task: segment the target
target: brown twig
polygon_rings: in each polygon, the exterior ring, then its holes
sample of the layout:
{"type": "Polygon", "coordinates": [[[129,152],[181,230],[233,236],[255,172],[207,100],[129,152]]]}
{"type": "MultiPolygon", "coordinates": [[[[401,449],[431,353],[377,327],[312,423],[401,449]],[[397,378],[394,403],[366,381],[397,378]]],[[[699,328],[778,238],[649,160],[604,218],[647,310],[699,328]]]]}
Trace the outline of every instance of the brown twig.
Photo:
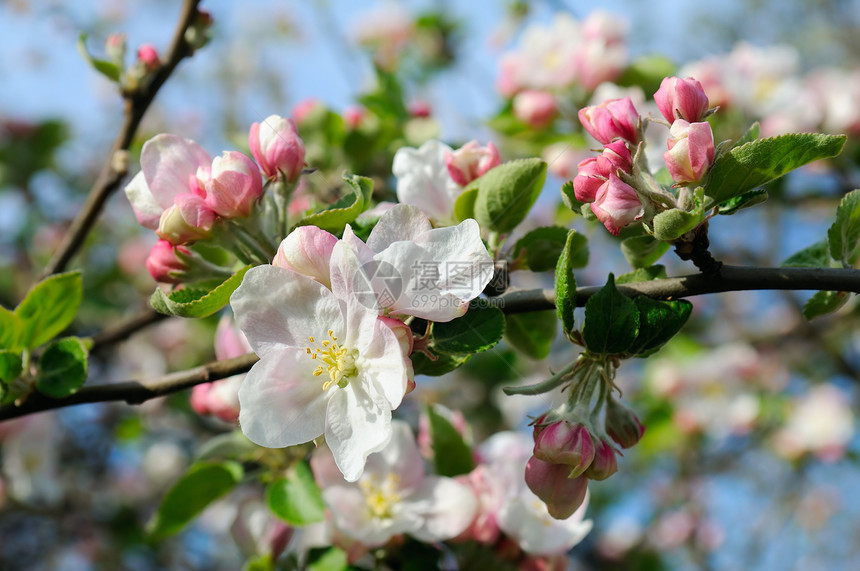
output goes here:
{"type": "Polygon", "coordinates": [[[150,81],[140,89],[123,94],[125,101],[124,121],[121,130],[110,151],[103,167],[91,189],[85,202],[78,214],[71,224],[56,252],[41,274],[40,278],[63,271],[82,245],[101,212],[106,201],[117,188],[126,176],[128,171],[127,158],[122,155],[130,146],[145,113],[160,88],[172,73],[181,60],[191,54],[193,50],[185,40],[185,33],[194,20],[200,0],[185,0],[171,44],[160,67],[156,70],[150,81]]]}
{"type": "MultiPolygon", "coordinates": [[[[731,291],[754,290],[833,290],[860,293],[860,270],[821,268],[780,268],[723,266],[718,274],[709,276],[699,274],[618,285],[618,289],[627,296],[646,296],[657,299],[673,299],[731,291]]],[[[66,399],[55,400],[35,393],[30,395],[20,406],[8,405],[0,407],[0,421],[37,412],[86,403],[123,401],[134,404],[247,371],[258,360],[256,355],[249,354],[235,359],[214,362],[192,369],[145,381],[130,381],[104,385],[86,386],[66,399]]],[[[533,290],[511,291],[485,301],[509,314],[554,309],[554,290],[533,290]]],[[[589,297],[600,290],[602,285],[577,288],[577,306],[583,306],[589,297]]]]}
{"type": "Polygon", "coordinates": [[[119,323],[100,332],[92,336],[92,340],[93,344],[91,350],[93,352],[107,345],[125,340],[134,333],[147,326],[158,322],[168,317],[167,315],[156,312],[154,309],[150,308],[127,320],[119,323]]]}

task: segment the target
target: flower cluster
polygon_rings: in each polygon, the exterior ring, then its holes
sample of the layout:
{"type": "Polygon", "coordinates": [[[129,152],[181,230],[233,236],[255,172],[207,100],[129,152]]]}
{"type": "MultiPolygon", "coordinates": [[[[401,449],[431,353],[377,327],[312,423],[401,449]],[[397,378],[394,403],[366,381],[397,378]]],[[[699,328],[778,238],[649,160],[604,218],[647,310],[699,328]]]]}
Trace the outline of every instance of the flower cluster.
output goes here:
{"type": "Polygon", "coordinates": [[[241,258],[264,259],[270,237],[261,237],[250,223],[241,224],[252,215],[266,189],[260,170],[273,184],[294,185],[301,173],[304,163],[304,145],[292,121],[274,115],[250,128],[249,144],[255,161],[239,151],[227,151],[214,159],[196,142],[169,134],[160,134],[144,143],[141,153],[141,170],[124,189],[140,224],[155,231],[159,238],[147,261],[147,267],[154,280],[165,283],[175,283],[217,275],[218,269],[186,247],[196,241],[214,238],[218,232],[228,227],[241,234],[241,251],[237,243],[231,245],[241,258]]]}
{"type": "Polygon", "coordinates": [[[368,455],[383,450],[391,438],[391,411],[397,407],[413,382],[411,362],[412,332],[402,319],[412,315],[435,321],[448,321],[465,313],[470,300],[478,296],[492,276],[492,265],[474,220],[467,220],[456,226],[433,229],[425,215],[413,206],[395,205],[382,216],[365,242],[357,238],[348,224],[341,239],[315,226],[300,227],[283,240],[273,263],[250,269],[230,300],[237,320],[251,347],[260,357],[239,389],[240,426],[247,437],[261,446],[283,447],[304,443],[323,435],[338,467],[349,482],[358,480],[368,455]],[[416,264],[433,264],[437,278],[430,290],[413,288],[416,264]],[[453,261],[459,270],[467,267],[472,278],[466,285],[455,279],[453,261]]]}
{"type": "MultiPolygon", "coordinates": [[[[640,116],[630,97],[607,100],[599,105],[585,107],[579,111],[579,119],[585,130],[604,147],[601,154],[583,159],[578,166],[578,171],[573,183],[574,195],[579,202],[589,204],[592,212],[611,233],[618,235],[622,228],[639,221],[648,224],[658,212],[669,208],[685,206],[685,201],[658,186],[650,174],[644,158],[644,123],[649,120],[640,116]]],[[[670,125],[670,135],[663,158],[667,169],[676,186],[692,186],[702,180],[715,160],[715,144],[710,124],[703,119],[710,113],[708,99],[700,83],[692,78],[682,79],[673,77],[664,79],[654,98],[663,116],[670,125]]]]}

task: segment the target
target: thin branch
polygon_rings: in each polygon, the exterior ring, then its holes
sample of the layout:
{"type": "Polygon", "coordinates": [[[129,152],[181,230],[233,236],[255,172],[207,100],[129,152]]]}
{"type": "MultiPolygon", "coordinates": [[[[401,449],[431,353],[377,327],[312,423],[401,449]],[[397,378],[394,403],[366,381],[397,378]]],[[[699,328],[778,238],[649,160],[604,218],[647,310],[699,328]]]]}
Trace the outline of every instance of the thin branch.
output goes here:
{"type": "MultiPolygon", "coordinates": [[[[708,276],[699,274],[619,285],[618,290],[631,297],[643,295],[657,299],[671,299],[731,291],[754,290],[828,290],[860,292],[860,270],[821,268],[779,268],[723,266],[717,274],[708,276]]],[[[214,362],[192,369],[145,381],[129,381],[104,385],[86,386],[70,397],[55,400],[33,392],[20,406],[8,405],[0,407],[0,421],[37,412],[86,403],[121,401],[136,404],[201,384],[248,371],[258,358],[252,353],[234,359],[214,362]]],[[[488,299],[490,303],[509,314],[554,309],[554,290],[533,290],[513,291],[488,299]]],[[[602,286],[577,287],[577,305],[583,306],[589,297],[599,291],[602,286]]]]}
{"type": "MultiPolygon", "coordinates": [[[[675,299],[707,294],[735,291],[762,290],[827,290],[860,293],[860,270],[832,268],[781,268],[722,266],[716,274],[708,275],[698,274],[626,284],[617,285],[620,292],[631,297],[642,295],[656,299],[675,299]]],[[[554,309],[554,291],[550,289],[509,291],[499,297],[489,298],[488,302],[508,313],[518,313],[554,309]]],[[[577,287],[576,304],[583,307],[588,298],[598,292],[602,286],[577,287]]]]}
{"type": "Polygon", "coordinates": [[[53,399],[37,393],[31,394],[20,406],[8,405],[0,407],[0,421],[14,418],[34,413],[81,404],[102,402],[123,401],[129,404],[139,404],[154,398],[163,396],[189,388],[193,386],[247,372],[258,359],[257,355],[250,353],[233,359],[211,362],[202,366],[144,381],[128,381],[110,384],[87,386],[65,399],[53,399]]]}
{"type": "Polygon", "coordinates": [[[103,347],[126,339],[134,333],[147,326],[159,322],[169,316],[160,313],[150,308],[127,320],[106,329],[92,336],[92,340],[93,344],[91,350],[93,352],[103,347]]]}
{"type": "Polygon", "coordinates": [[[128,150],[146,111],[160,88],[172,73],[181,60],[191,54],[193,50],[185,40],[185,33],[194,20],[200,0],[185,0],[173,38],[162,64],[156,71],[147,85],[141,89],[124,94],[125,102],[124,122],[119,134],[110,151],[108,157],[83,206],[65,234],[63,241],[42,273],[42,277],[63,271],[82,245],[97,219],[110,195],[117,189],[128,173],[128,162],[124,152],[128,150]]]}

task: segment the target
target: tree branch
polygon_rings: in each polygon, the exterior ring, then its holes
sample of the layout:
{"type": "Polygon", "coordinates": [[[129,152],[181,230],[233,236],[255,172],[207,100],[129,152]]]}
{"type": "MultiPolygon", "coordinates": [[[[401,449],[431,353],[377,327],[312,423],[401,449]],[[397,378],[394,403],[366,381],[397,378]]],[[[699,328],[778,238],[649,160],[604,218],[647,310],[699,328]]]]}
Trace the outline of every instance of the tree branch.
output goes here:
{"type": "Polygon", "coordinates": [[[92,336],[92,342],[91,353],[105,346],[124,340],[139,330],[147,326],[158,322],[168,317],[167,315],[159,313],[150,307],[137,315],[104,330],[92,336]]]}
{"type": "Polygon", "coordinates": [[[233,359],[211,362],[202,366],[144,381],[130,381],[85,387],[72,395],[63,399],[53,399],[37,393],[30,394],[20,406],[8,405],[0,407],[0,421],[14,418],[38,412],[81,404],[102,402],[123,401],[129,404],[139,404],[154,398],[163,396],[189,388],[193,386],[247,372],[258,359],[257,355],[250,353],[233,359]]]}
{"type": "MultiPolygon", "coordinates": [[[[715,275],[698,274],[618,285],[620,292],[632,297],[643,295],[657,299],[671,299],[732,291],[755,290],[833,290],[860,293],[860,270],[821,268],[779,268],[723,266],[715,275]]],[[[86,386],[66,399],[52,399],[37,393],[30,394],[21,405],[0,406],[0,421],[42,411],[86,403],[124,401],[130,404],[139,404],[147,400],[248,371],[258,358],[252,353],[234,359],[212,362],[199,367],[145,381],[128,381],[104,385],[86,386]]],[[[554,290],[532,290],[510,291],[500,296],[489,298],[488,302],[509,314],[554,309],[554,290]]],[[[577,287],[577,306],[584,306],[588,298],[600,290],[602,286],[577,287]]],[[[99,340],[100,344],[119,337],[119,333],[109,333],[105,331],[99,340]]],[[[150,318],[141,315],[142,322],[150,318]]]]}
{"type": "Polygon", "coordinates": [[[67,231],[60,246],[41,274],[40,278],[63,271],[83,244],[109,197],[119,186],[128,173],[128,161],[124,153],[128,150],[146,111],[160,88],[165,82],[182,59],[192,54],[192,50],[185,39],[185,33],[194,20],[200,0],[185,0],[173,38],[162,64],[143,88],[129,93],[124,93],[125,107],[123,126],[109,153],[108,157],[83,206],[67,231]]]}

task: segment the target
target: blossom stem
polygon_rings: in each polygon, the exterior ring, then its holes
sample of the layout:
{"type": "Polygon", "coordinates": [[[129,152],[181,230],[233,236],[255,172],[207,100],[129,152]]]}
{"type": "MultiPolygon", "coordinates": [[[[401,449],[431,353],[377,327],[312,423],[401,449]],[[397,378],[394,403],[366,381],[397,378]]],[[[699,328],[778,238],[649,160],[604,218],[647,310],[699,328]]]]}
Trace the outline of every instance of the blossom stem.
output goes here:
{"type": "Polygon", "coordinates": [[[580,359],[569,364],[549,379],[533,385],[504,387],[503,390],[507,395],[512,395],[516,394],[523,395],[535,395],[544,393],[554,389],[564,383],[567,382],[580,364],[580,359]]]}

